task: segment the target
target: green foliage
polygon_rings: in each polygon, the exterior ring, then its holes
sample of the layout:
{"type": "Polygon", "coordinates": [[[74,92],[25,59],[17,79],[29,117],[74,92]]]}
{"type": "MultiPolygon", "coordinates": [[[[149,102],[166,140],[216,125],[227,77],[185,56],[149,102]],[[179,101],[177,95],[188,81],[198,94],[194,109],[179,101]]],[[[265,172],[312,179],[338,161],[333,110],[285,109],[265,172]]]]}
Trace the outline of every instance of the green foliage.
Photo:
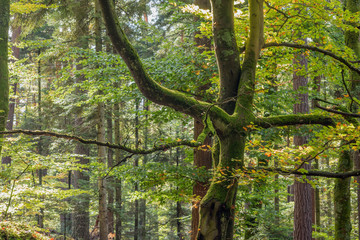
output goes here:
{"type": "Polygon", "coordinates": [[[7,222],[0,222],[0,237],[1,239],[14,240],[52,240],[55,238],[51,238],[39,232],[43,232],[40,228],[31,227],[28,225],[11,222],[5,221],[7,222]]]}

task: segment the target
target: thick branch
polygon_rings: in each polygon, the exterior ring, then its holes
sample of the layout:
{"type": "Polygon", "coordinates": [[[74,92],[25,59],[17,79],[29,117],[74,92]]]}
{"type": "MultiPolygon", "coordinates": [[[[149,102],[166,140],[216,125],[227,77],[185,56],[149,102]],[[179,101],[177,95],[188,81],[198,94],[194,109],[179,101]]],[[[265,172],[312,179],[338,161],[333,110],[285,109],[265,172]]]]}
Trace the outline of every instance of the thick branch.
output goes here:
{"type": "Polygon", "coordinates": [[[0,135],[24,134],[34,136],[48,136],[65,139],[70,140],[74,140],[80,142],[84,144],[94,144],[100,146],[104,146],[109,148],[118,149],[125,151],[129,153],[145,155],[143,154],[149,154],[158,151],[165,151],[171,148],[181,146],[198,147],[203,144],[192,141],[183,140],[167,143],[160,144],[150,149],[135,149],[127,147],[123,145],[119,145],[113,144],[106,142],[107,143],[97,141],[92,139],[85,139],[77,136],[46,131],[42,131],[34,130],[36,131],[28,130],[12,130],[10,131],[0,131],[0,135]]]}
{"type": "Polygon", "coordinates": [[[237,95],[237,91],[241,72],[240,65],[239,51],[237,45],[234,27],[233,0],[225,0],[221,1],[213,0],[212,2],[213,24],[212,22],[215,49],[220,81],[220,92],[218,101],[222,102],[221,107],[230,114],[234,113],[235,101],[223,101],[225,100],[233,98],[237,95]]]}
{"type": "Polygon", "coordinates": [[[279,127],[283,126],[298,125],[314,125],[316,124],[326,126],[334,126],[336,125],[334,121],[331,117],[322,115],[308,114],[292,114],[288,115],[282,115],[270,117],[258,118],[254,121],[254,124],[260,127],[265,128],[279,127]]]}
{"type": "Polygon", "coordinates": [[[286,170],[279,168],[248,168],[243,171],[246,172],[253,173],[252,170],[259,171],[264,171],[277,173],[285,175],[297,175],[314,176],[330,178],[338,178],[343,179],[354,176],[360,176],[360,170],[345,172],[330,172],[313,170],[303,171],[286,170]]]}
{"type": "Polygon", "coordinates": [[[263,48],[276,47],[288,47],[300,49],[307,49],[313,51],[319,52],[325,55],[329,56],[345,65],[350,69],[359,74],[360,74],[360,69],[357,68],[352,65],[351,62],[341,57],[330,51],[325,50],[314,46],[305,45],[292,43],[288,43],[284,42],[285,43],[281,43],[271,42],[273,43],[268,43],[264,44],[263,48]]]}
{"type": "Polygon", "coordinates": [[[245,119],[249,114],[253,104],[253,99],[255,88],[255,75],[257,63],[264,40],[263,31],[264,24],[263,7],[263,0],[250,0],[249,3],[249,10],[250,30],[249,37],[247,41],[246,46],[244,60],[242,67],[242,72],[239,85],[238,92],[238,97],[235,111],[239,116],[241,118],[245,119]]]}
{"type": "MultiPolygon", "coordinates": [[[[157,83],[148,75],[136,51],[130,43],[121,27],[113,6],[112,0],[99,0],[108,34],[115,48],[124,60],[132,75],[138,87],[144,96],[150,100],[158,104],[168,106],[176,110],[189,115],[197,119],[201,119],[201,117],[206,110],[211,105],[202,101],[196,100],[180,92],[166,88],[157,83]]],[[[220,118],[226,116],[222,113],[218,117],[219,107],[213,106],[209,112],[209,115],[220,118]]]]}

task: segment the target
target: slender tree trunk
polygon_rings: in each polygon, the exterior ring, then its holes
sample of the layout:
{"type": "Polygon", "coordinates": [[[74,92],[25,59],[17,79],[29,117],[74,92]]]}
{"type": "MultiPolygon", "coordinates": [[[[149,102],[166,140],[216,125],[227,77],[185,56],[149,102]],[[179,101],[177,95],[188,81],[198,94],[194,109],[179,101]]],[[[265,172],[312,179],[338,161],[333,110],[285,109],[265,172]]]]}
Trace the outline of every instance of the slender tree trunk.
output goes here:
{"type": "MultiPolygon", "coordinates": [[[[358,176],[357,178],[356,176],[357,188],[356,186],[357,198],[357,211],[358,229],[358,239],[360,240],[360,176],[358,176]]],[[[356,170],[360,170],[360,151],[355,151],[354,154],[354,158],[355,168],[356,170]]]]}
{"type": "MultiPolygon", "coordinates": [[[[83,194],[76,198],[72,199],[74,206],[72,230],[72,234],[75,239],[84,240],[89,239],[89,221],[89,214],[90,196],[87,194],[83,194]]],[[[86,19],[89,11],[89,2],[86,0],[79,0],[71,6],[71,10],[75,17],[76,25],[76,30],[79,40],[76,44],[79,48],[88,49],[88,42],[87,37],[89,33],[89,24],[86,19]]],[[[87,169],[82,170],[84,171],[74,171],[74,179],[72,180],[74,188],[89,190],[89,177],[87,169]]],[[[74,153],[82,157],[77,157],[77,162],[84,165],[89,164],[89,160],[87,156],[89,156],[89,147],[77,142],[74,153]]],[[[79,107],[76,112],[75,119],[75,127],[77,135],[84,134],[84,120],[82,107],[79,107]]],[[[79,88],[78,88],[74,91],[78,97],[85,93],[79,88]]],[[[84,81],[84,76],[80,75],[75,81],[79,84],[84,81]]],[[[75,68],[80,71],[82,67],[79,63],[75,68]]],[[[72,176],[69,172],[69,178],[72,176]]],[[[68,184],[72,184],[70,180],[68,184]]]]}
{"type": "MultiPolygon", "coordinates": [[[[37,101],[38,121],[38,129],[42,131],[42,123],[43,125],[42,116],[42,97],[41,72],[41,62],[39,59],[38,64],[38,97],[37,101]]],[[[39,212],[41,213],[37,214],[38,227],[43,228],[44,228],[44,209],[40,208],[39,212]]],[[[38,169],[39,186],[42,187],[43,182],[43,178],[46,174],[46,169],[40,168],[42,169],[38,169]]],[[[38,153],[40,156],[43,155],[43,146],[42,141],[43,137],[40,136],[38,142],[37,147],[38,145],[38,153]]],[[[40,50],[39,48],[38,54],[40,57],[40,50]]]]}
{"type": "MultiPolygon", "coordinates": [[[[135,210],[134,211],[134,240],[138,240],[139,238],[139,200],[135,200],[134,205],[135,210]]],[[[138,114],[139,108],[139,100],[135,100],[135,108],[136,114],[134,123],[135,125],[135,148],[137,149],[139,146],[139,118],[138,114]]],[[[139,161],[138,157],[135,157],[134,166],[136,169],[139,165],[139,161]]],[[[139,191],[138,183],[136,181],[134,185],[134,190],[135,192],[139,191]]]]}
{"type": "MultiPolygon", "coordinates": [[[[143,240],[147,239],[146,232],[146,199],[140,199],[139,203],[140,207],[139,212],[140,213],[139,220],[140,229],[139,232],[139,238],[142,240],[143,240]]],[[[144,149],[147,149],[148,141],[148,128],[146,124],[144,127],[144,149]]],[[[148,119],[148,115],[147,113],[149,110],[149,105],[148,107],[149,102],[145,99],[144,100],[144,109],[146,113],[145,114],[145,119],[146,123],[148,119]]],[[[148,159],[148,155],[144,155],[143,158],[143,165],[145,165],[147,163],[148,159]]]]}
{"type": "MultiPolygon", "coordinates": [[[[6,122],[8,115],[9,91],[8,63],[8,37],[9,25],[10,11],[9,13],[10,5],[10,0],[0,0],[0,6],[1,4],[0,13],[0,131],[5,131],[6,122]]],[[[2,135],[0,138],[0,156],[1,158],[2,142],[2,135]]]]}
{"type": "MultiPolygon", "coordinates": [[[[199,223],[199,207],[200,201],[205,195],[209,187],[209,183],[196,181],[193,189],[193,193],[199,200],[193,202],[192,212],[191,229],[191,240],[195,240],[198,233],[199,223]]],[[[198,168],[203,167],[206,169],[211,169],[212,165],[212,160],[211,151],[205,151],[194,149],[194,166],[198,168]]],[[[211,49],[211,40],[206,37],[195,37],[195,41],[197,46],[204,48],[211,49]]],[[[197,139],[203,130],[204,127],[201,121],[194,119],[194,139],[197,139]]],[[[194,0],[194,4],[198,6],[201,9],[210,10],[211,8],[210,0],[194,0]]],[[[197,89],[198,95],[202,95],[210,86],[209,84],[205,84],[197,89]]],[[[211,138],[207,136],[203,144],[206,145],[211,145],[211,138]]],[[[197,17],[196,21],[200,21],[197,17]]]]}
{"type": "MultiPolygon", "coordinates": [[[[115,217],[116,217],[115,228],[116,240],[121,240],[122,238],[122,218],[121,220],[122,213],[121,215],[122,209],[122,193],[121,178],[117,178],[115,190],[115,198],[116,202],[115,217]]],[[[115,144],[120,144],[121,140],[120,128],[119,111],[120,110],[119,103],[115,103],[114,108],[114,113],[115,117],[114,124],[115,140],[115,144]]],[[[121,154],[119,149],[115,149],[115,157],[116,163],[120,162],[121,158],[121,154]]]]}
{"type": "MultiPolygon", "coordinates": [[[[15,97],[10,97],[9,102],[9,108],[8,117],[6,125],[6,129],[9,130],[13,130],[14,122],[15,110],[16,102],[15,97]]],[[[16,44],[18,41],[19,36],[21,32],[21,27],[15,27],[12,31],[12,39],[11,37],[13,44],[12,49],[13,55],[16,59],[20,60],[20,48],[17,47],[16,44]]],[[[2,158],[2,164],[11,164],[11,156],[7,156],[2,158]]],[[[15,80],[15,82],[11,84],[14,96],[17,94],[17,90],[18,84],[15,80]]]]}
{"type": "MultiPolygon", "coordinates": [[[[114,233],[114,178],[109,176],[107,184],[108,200],[108,209],[107,207],[108,215],[108,232],[110,233],[114,233]]],[[[112,112],[110,108],[107,112],[106,118],[107,122],[107,142],[112,143],[113,143],[113,131],[112,112]]],[[[108,151],[107,158],[108,168],[110,169],[113,165],[113,150],[109,148],[106,150],[108,151]]]]}
{"type": "MultiPolygon", "coordinates": [[[[85,193],[77,196],[74,202],[73,221],[72,227],[73,226],[72,232],[73,237],[77,240],[86,240],[90,238],[89,233],[90,220],[89,215],[90,198],[89,194],[85,193]]],[[[89,179],[90,181],[89,172],[85,169],[82,171],[74,170],[73,178],[72,182],[75,189],[89,190],[89,179]]],[[[77,163],[84,165],[89,165],[89,159],[88,157],[90,153],[89,147],[83,144],[77,144],[74,153],[82,157],[77,157],[77,163]]],[[[76,118],[76,126],[81,126],[83,123],[83,118],[76,118]]],[[[71,184],[71,172],[69,172],[69,181],[71,184]]],[[[65,218],[70,214],[65,214],[65,218]]],[[[67,222],[71,223],[70,221],[67,222]]]]}
{"type": "MultiPolygon", "coordinates": [[[[310,183],[305,182],[301,182],[295,179],[294,188],[294,240],[308,240],[312,238],[312,191],[310,183]]],[[[302,91],[307,87],[308,79],[304,76],[300,76],[296,73],[299,71],[298,68],[303,68],[307,69],[307,60],[304,54],[296,54],[293,62],[295,67],[293,77],[293,87],[295,91],[302,91]]],[[[294,113],[309,113],[308,93],[298,93],[296,96],[296,102],[294,106],[294,113]]],[[[294,146],[300,146],[307,143],[307,136],[300,136],[296,135],[294,138],[294,146]]],[[[309,170],[310,168],[310,163],[306,164],[305,163],[303,168],[309,170]]],[[[296,178],[301,178],[301,176],[296,176],[296,178]]]]}
{"type": "MultiPolygon", "coordinates": [[[[107,240],[108,232],[108,221],[107,216],[108,218],[107,207],[107,193],[106,182],[101,173],[98,178],[99,203],[99,214],[100,240],[107,240]]],[[[104,102],[99,102],[97,108],[97,140],[101,142],[106,142],[105,127],[105,106],[104,102]]],[[[95,48],[96,52],[102,51],[101,21],[101,15],[99,5],[99,1],[95,0],[95,48]]],[[[107,159],[106,149],[104,146],[98,146],[98,161],[106,170],[106,157],[107,159]]],[[[98,94],[103,94],[100,90],[98,94]]]]}

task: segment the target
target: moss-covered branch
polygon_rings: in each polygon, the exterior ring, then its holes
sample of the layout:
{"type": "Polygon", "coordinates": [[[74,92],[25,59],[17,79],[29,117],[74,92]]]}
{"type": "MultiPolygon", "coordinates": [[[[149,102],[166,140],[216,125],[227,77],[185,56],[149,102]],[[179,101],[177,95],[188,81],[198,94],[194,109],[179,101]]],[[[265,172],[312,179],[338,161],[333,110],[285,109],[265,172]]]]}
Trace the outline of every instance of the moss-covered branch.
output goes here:
{"type": "Polygon", "coordinates": [[[360,176],[360,170],[343,172],[332,172],[313,170],[303,171],[293,170],[289,170],[278,168],[247,168],[242,172],[246,173],[251,174],[255,173],[252,171],[259,171],[272,172],[284,175],[295,175],[314,176],[332,178],[343,179],[355,176],[360,176]]]}
{"type": "Polygon", "coordinates": [[[350,69],[359,74],[360,74],[360,69],[357,68],[351,64],[351,61],[348,61],[342,57],[341,57],[330,51],[325,50],[314,46],[299,44],[291,43],[287,43],[285,42],[281,43],[271,42],[273,43],[268,43],[264,44],[263,48],[276,47],[287,47],[301,49],[307,49],[309,50],[318,52],[331,57],[336,60],[342,63],[350,69]]]}
{"type": "Polygon", "coordinates": [[[258,118],[254,121],[254,124],[262,128],[268,128],[285,126],[294,125],[314,125],[316,124],[326,126],[335,126],[335,122],[334,121],[331,117],[323,115],[317,114],[291,114],[289,115],[282,115],[270,117],[258,118]]]}
{"type": "Polygon", "coordinates": [[[48,131],[30,130],[23,130],[17,129],[19,130],[4,131],[0,131],[0,135],[5,135],[22,134],[34,136],[47,136],[65,139],[70,140],[74,140],[80,142],[84,144],[92,144],[106,147],[114,149],[119,149],[128,152],[128,153],[139,154],[143,155],[152,153],[158,151],[165,151],[171,148],[176,147],[182,146],[197,147],[201,146],[202,144],[197,142],[184,140],[180,140],[172,142],[167,143],[165,142],[157,145],[150,149],[136,149],[132,148],[122,145],[113,144],[106,142],[101,142],[91,139],[85,139],[81,137],[72,135],[52,132],[48,131]]]}

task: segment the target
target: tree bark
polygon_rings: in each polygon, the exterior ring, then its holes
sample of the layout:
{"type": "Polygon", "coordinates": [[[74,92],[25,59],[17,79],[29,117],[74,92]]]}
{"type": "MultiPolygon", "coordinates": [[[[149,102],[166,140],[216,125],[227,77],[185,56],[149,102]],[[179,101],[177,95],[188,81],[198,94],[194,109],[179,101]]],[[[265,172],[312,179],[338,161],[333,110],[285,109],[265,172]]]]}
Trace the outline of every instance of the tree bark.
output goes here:
{"type": "MultiPolygon", "coordinates": [[[[294,188],[294,240],[308,240],[312,238],[312,189],[310,184],[306,182],[302,182],[298,180],[296,180],[302,176],[297,175],[295,179],[294,188]]],[[[296,54],[294,57],[293,63],[295,67],[293,77],[293,89],[300,92],[307,88],[308,79],[304,76],[298,75],[299,68],[303,68],[307,69],[307,60],[304,54],[296,54]]],[[[308,113],[309,111],[308,93],[297,93],[295,98],[294,111],[295,114],[300,113],[308,113]]],[[[294,145],[299,146],[303,145],[307,143],[307,137],[303,136],[295,135],[294,138],[294,145]]],[[[303,169],[310,170],[310,163],[304,165],[303,169]]]]}
{"type": "MultiPolygon", "coordinates": [[[[139,238],[139,201],[137,198],[134,203],[134,209],[135,207],[134,214],[134,240],[138,240],[139,238]]],[[[135,148],[138,149],[139,145],[139,117],[138,113],[139,109],[139,101],[137,98],[135,101],[135,110],[136,112],[134,124],[135,126],[135,148]]],[[[137,156],[135,158],[134,164],[134,168],[137,168],[139,165],[139,160],[137,156]]],[[[134,190],[135,192],[139,191],[138,182],[135,182],[134,185],[134,190]]]]}
{"type": "MultiPolygon", "coordinates": [[[[352,227],[351,224],[351,209],[350,184],[351,178],[344,179],[335,179],[334,196],[334,203],[335,225],[335,240],[350,240],[350,235],[352,227]]],[[[340,172],[350,171],[352,168],[352,163],[349,151],[344,150],[340,153],[337,170],[340,172]]]]}
{"type": "MultiPolygon", "coordinates": [[[[16,44],[18,41],[19,36],[21,32],[21,27],[14,27],[12,30],[12,37],[11,39],[13,44],[12,49],[13,55],[16,59],[20,60],[20,48],[17,47],[16,44]]],[[[9,130],[13,130],[14,122],[16,99],[13,97],[10,97],[9,102],[9,108],[8,117],[6,125],[6,129],[9,130]]],[[[7,156],[2,158],[2,164],[11,164],[11,156],[7,156]]],[[[15,82],[11,84],[14,96],[17,94],[17,90],[18,84],[15,80],[15,82]]]]}
{"type": "MultiPolygon", "coordinates": [[[[350,184],[351,178],[344,179],[335,179],[334,198],[335,229],[335,240],[349,240],[352,228],[351,223],[351,207],[350,184]]],[[[354,51],[355,56],[358,58],[360,57],[360,51],[359,32],[354,30],[345,30],[345,45],[354,51]]],[[[353,166],[353,159],[351,159],[351,154],[349,150],[344,150],[339,153],[339,157],[337,169],[338,172],[343,172],[352,170],[353,166]]],[[[358,79],[360,78],[359,74],[354,71],[351,71],[350,76],[350,83],[351,81],[350,89],[355,96],[358,97],[360,92],[358,88],[359,84],[358,79]]],[[[352,13],[356,14],[360,9],[360,0],[345,0],[345,9],[352,13]]],[[[349,108],[351,112],[352,111],[357,111],[356,107],[350,104],[349,108]]],[[[354,26],[352,27],[357,27],[357,24],[353,23],[349,24],[354,26]]]]}
{"type": "MultiPolygon", "coordinates": [[[[90,239],[89,231],[90,221],[89,214],[90,200],[90,195],[85,193],[80,195],[76,196],[76,201],[74,198],[73,225],[72,223],[73,230],[72,228],[73,237],[78,240],[85,240],[90,239]]],[[[73,182],[74,189],[78,189],[89,190],[89,181],[90,179],[88,171],[84,169],[83,171],[74,171],[73,182]]],[[[82,157],[77,157],[77,163],[84,165],[88,165],[89,161],[88,157],[90,153],[89,147],[83,144],[77,144],[74,153],[82,157]]],[[[76,125],[82,125],[82,118],[76,118],[76,125]]],[[[68,214],[65,213],[65,219],[68,214]]]]}
{"type": "MultiPolygon", "coordinates": [[[[6,125],[6,121],[8,116],[9,90],[8,64],[8,33],[9,29],[10,9],[10,0],[1,0],[0,3],[1,6],[0,11],[0,131],[4,131],[6,125]]],[[[2,136],[0,139],[0,156],[1,158],[1,153],[3,142],[2,136]]]]}
{"type": "MultiPolygon", "coordinates": [[[[199,205],[200,201],[205,195],[209,187],[209,183],[196,181],[193,189],[193,193],[199,200],[193,202],[192,212],[191,227],[191,240],[195,240],[198,232],[199,222],[199,205]]],[[[198,149],[194,149],[194,167],[198,168],[203,167],[208,170],[212,168],[212,157],[210,151],[203,151],[198,149]]],[[[211,48],[211,40],[206,37],[195,37],[195,41],[197,46],[205,50],[211,48]]],[[[197,139],[202,132],[204,128],[204,126],[202,122],[194,118],[194,139],[197,139]]],[[[200,9],[211,10],[211,5],[209,0],[194,0],[194,4],[198,6],[200,9]]],[[[200,96],[211,86],[208,84],[206,84],[198,87],[197,91],[200,96]]],[[[205,145],[211,145],[211,138],[207,135],[203,143],[205,145]]],[[[199,32],[194,33],[199,35],[199,32]]],[[[196,20],[199,21],[198,17],[196,20]]]]}
{"type": "MultiPolygon", "coordinates": [[[[115,193],[115,198],[116,202],[115,209],[115,219],[116,217],[115,228],[116,240],[121,240],[122,238],[122,218],[121,220],[122,213],[121,215],[122,209],[122,187],[121,178],[117,178],[116,180],[115,193]]],[[[120,116],[120,111],[119,103],[115,103],[114,106],[114,113],[115,117],[114,124],[115,140],[115,144],[120,144],[121,140],[120,125],[119,114],[120,116]]],[[[121,160],[121,154],[119,149],[115,149],[115,157],[116,163],[120,162],[121,160]]]]}
{"type": "MultiPolygon", "coordinates": [[[[108,215],[108,232],[110,233],[114,233],[114,223],[115,225],[114,218],[114,178],[112,177],[108,177],[107,187],[108,199],[107,209],[108,215]]],[[[112,115],[112,111],[110,108],[107,112],[106,116],[107,126],[107,142],[112,143],[113,143],[113,128],[112,115]]],[[[107,150],[107,161],[108,167],[109,169],[114,166],[113,161],[113,151],[110,147],[107,150]]]]}

